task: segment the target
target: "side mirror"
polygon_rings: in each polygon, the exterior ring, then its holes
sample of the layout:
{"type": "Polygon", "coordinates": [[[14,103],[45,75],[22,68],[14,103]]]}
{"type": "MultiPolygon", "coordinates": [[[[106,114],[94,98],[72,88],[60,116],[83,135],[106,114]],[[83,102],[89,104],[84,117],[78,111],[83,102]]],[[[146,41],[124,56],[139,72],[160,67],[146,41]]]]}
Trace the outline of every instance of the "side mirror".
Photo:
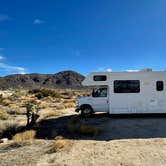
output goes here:
{"type": "Polygon", "coordinates": [[[94,89],[93,89],[92,93],[92,97],[96,97],[97,94],[96,93],[94,89]]]}

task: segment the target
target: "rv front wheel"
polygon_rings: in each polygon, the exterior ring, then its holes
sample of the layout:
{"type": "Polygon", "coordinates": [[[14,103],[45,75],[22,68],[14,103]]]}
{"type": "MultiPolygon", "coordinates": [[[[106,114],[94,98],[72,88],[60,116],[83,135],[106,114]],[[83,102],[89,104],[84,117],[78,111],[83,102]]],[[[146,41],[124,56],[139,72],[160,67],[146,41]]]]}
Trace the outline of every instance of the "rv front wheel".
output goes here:
{"type": "Polygon", "coordinates": [[[85,117],[90,117],[91,116],[93,112],[91,108],[89,107],[84,107],[86,108],[82,108],[81,113],[82,116],[85,117]]]}

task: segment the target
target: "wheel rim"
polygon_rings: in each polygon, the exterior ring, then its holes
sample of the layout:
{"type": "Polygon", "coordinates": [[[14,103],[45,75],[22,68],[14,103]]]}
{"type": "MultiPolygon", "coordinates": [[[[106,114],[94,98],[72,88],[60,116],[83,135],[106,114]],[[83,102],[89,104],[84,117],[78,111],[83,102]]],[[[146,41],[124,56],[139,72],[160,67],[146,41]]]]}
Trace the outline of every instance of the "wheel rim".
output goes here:
{"type": "Polygon", "coordinates": [[[87,109],[89,108],[85,109],[84,110],[84,114],[90,114],[91,113],[91,109],[87,109]]]}

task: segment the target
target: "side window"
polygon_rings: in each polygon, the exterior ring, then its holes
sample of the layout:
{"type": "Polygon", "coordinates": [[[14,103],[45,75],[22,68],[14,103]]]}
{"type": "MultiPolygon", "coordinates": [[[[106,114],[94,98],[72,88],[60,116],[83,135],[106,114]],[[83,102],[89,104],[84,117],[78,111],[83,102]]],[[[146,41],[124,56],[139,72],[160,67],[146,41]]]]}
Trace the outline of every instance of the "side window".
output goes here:
{"type": "Polygon", "coordinates": [[[95,97],[107,97],[107,88],[100,88],[98,89],[94,89],[92,93],[92,96],[95,97]]]}
{"type": "Polygon", "coordinates": [[[95,75],[93,78],[94,81],[106,81],[107,80],[107,76],[105,75],[95,75]]]}
{"type": "Polygon", "coordinates": [[[107,88],[101,88],[100,91],[100,97],[107,97],[107,88]]]}
{"type": "Polygon", "coordinates": [[[156,90],[159,91],[163,91],[164,89],[164,82],[162,81],[157,81],[156,84],[156,90]]]}
{"type": "Polygon", "coordinates": [[[115,80],[114,83],[114,93],[139,93],[140,91],[140,81],[138,80],[115,80]]]}

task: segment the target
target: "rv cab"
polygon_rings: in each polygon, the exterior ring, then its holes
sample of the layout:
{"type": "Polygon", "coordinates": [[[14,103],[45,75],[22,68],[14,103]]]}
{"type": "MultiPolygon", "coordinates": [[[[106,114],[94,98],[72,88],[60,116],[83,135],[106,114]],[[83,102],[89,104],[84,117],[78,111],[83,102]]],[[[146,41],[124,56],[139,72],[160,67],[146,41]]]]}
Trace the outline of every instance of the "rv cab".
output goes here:
{"type": "Polygon", "coordinates": [[[98,86],[94,88],[93,89],[90,95],[85,97],[81,97],[77,99],[77,107],[76,112],[79,112],[81,109],[81,114],[84,116],[88,116],[95,112],[107,112],[109,111],[109,107],[108,96],[109,98],[108,86],[98,86]]]}

